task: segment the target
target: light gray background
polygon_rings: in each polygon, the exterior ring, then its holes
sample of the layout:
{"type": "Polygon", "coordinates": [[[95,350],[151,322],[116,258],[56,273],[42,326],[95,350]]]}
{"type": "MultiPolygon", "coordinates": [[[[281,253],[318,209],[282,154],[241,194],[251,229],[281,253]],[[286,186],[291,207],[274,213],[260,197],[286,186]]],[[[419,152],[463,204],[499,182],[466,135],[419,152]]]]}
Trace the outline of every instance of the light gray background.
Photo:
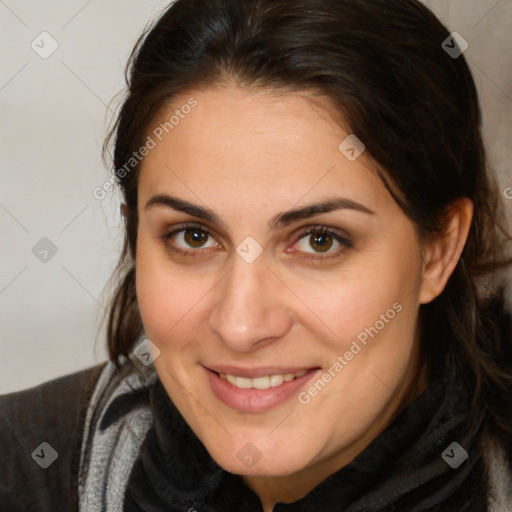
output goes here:
{"type": "MultiPolygon", "coordinates": [[[[109,178],[109,170],[104,169],[101,160],[101,147],[115,103],[109,104],[124,87],[123,71],[128,56],[140,32],[170,2],[153,0],[101,0],[48,1],[0,0],[0,43],[3,55],[0,70],[1,187],[0,192],[0,393],[26,388],[58,376],[83,369],[106,359],[104,326],[100,326],[109,291],[105,286],[119,255],[121,240],[118,194],[110,192],[101,202],[91,192],[109,178]],[[58,42],[58,50],[44,60],[30,46],[45,30],[58,42]],[[36,258],[31,249],[43,237],[49,238],[57,248],[57,253],[45,263],[36,258]]],[[[502,192],[512,184],[510,165],[512,154],[512,0],[431,0],[425,1],[451,30],[459,32],[470,44],[465,54],[473,71],[481,96],[487,140],[491,162],[499,174],[502,192]]],[[[512,216],[512,200],[506,200],[507,213],[512,216]]]]}

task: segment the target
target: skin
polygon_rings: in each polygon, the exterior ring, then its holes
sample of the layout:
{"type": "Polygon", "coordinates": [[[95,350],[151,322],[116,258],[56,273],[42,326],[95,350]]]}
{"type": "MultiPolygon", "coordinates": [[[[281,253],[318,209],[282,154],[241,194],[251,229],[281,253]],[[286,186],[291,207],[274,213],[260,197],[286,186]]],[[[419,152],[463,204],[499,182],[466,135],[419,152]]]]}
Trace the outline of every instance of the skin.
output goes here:
{"type": "Polygon", "coordinates": [[[265,512],[272,511],[275,502],[295,502],[333,473],[354,459],[392,420],[402,403],[415,397],[426,385],[420,375],[418,307],[440,294],[460,255],[471,223],[472,205],[468,199],[455,203],[446,235],[427,247],[420,243],[414,224],[401,211],[375,173],[376,166],[365,153],[351,163],[337,148],[350,132],[330,116],[328,102],[302,93],[253,92],[228,83],[205,90],[194,90],[177,97],[153,124],[149,132],[193,96],[199,103],[142,161],[138,193],[139,222],[136,254],[137,298],[147,337],[161,350],[153,364],[170,398],[216,462],[230,472],[243,475],[244,482],[259,496],[265,512]],[[265,413],[247,413],[231,409],[218,400],[211,390],[203,365],[230,364],[240,367],[279,365],[330,368],[364,329],[372,326],[397,302],[403,309],[305,406],[295,397],[265,413]],[[362,204],[373,214],[347,209],[312,216],[273,231],[267,225],[278,213],[334,196],[342,196],[362,204]],[[164,206],[144,207],[156,194],[168,194],[214,210],[223,222],[216,224],[164,206]],[[333,238],[326,237],[331,246],[323,253],[311,235],[304,235],[305,228],[324,225],[349,239],[352,245],[344,248],[333,238]],[[186,222],[199,223],[208,234],[201,245],[191,245],[190,231],[181,232],[165,241],[161,237],[186,222]],[[254,238],[264,251],[253,263],[246,263],[235,250],[248,235],[254,238]],[[248,468],[236,454],[249,441],[261,454],[260,461],[248,468]],[[188,256],[172,251],[172,247],[188,251],[188,256]],[[330,256],[323,260],[304,257],[314,255],[330,256]]]}

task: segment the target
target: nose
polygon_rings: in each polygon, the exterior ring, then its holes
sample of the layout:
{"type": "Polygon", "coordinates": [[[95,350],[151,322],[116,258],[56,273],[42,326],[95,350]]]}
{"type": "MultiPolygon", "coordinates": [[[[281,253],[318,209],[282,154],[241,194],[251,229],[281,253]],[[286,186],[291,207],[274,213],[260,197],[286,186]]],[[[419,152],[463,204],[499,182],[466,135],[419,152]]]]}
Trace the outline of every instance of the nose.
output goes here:
{"type": "Polygon", "coordinates": [[[214,306],[209,317],[209,327],[232,351],[247,352],[273,342],[282,337],[291,329],[293,322],[292,315],[286,301],[289,296],[285,291],[286,287],[266,264],[263,255],[255,261],[248,263],[236,255],[232,268],[217,287],[214,306]]]}

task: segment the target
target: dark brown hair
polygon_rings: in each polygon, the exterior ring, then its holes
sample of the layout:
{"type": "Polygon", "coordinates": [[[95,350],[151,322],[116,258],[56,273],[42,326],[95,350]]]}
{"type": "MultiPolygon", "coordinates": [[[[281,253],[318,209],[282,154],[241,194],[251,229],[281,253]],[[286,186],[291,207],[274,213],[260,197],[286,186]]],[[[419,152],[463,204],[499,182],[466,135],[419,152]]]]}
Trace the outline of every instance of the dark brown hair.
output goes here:
{"type": "Polygon", "coordinates": [[[385,170],[381,178],[406,215],[414,222],[423,240],[441,233],[449,206],[456,198],[469,197],[475,205],[474,217],[464,252],[442,295],[421,308],[422,349],[429,380],[457,367],[472,393],[471,421],[476,425],[485,424],[510,446],[512,431],[511,320],[494,277],[511,263],[505,252],[510,238],[503,226],[503,215],[494,177],[488,169],[481,131],[481,114],[474,82],[463,55],[453,59],[441,46],[450,33],[432,13],[417,0],[177,0],[138,40],[126,69],[128,92],[105,146],[113,139],[113,162],[126,206],[126,233],[118,270],[119,281],[111,302],[108,321],[108,349],[111,360],[118,365],[120,356],[128,357],[143,328],[137,305],[135,286],[135,250],[138,224],[137,211],[138,166],[126,174],[118,172],[144,142],[155,118],[175,95],[193,88],[206,88],[230,81],[247,88],[313,92],[331,100],[354,134],[365,143],[367,153],[385,170]]]}

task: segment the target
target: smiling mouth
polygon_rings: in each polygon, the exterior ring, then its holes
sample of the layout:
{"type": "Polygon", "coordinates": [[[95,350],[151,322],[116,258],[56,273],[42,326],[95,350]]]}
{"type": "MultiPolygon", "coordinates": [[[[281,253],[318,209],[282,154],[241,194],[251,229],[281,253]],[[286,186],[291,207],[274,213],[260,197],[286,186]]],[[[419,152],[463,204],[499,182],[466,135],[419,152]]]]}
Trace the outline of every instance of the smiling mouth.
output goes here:
{"type": "Polygon", "coordinates": [[[225,365],[220,365],[213,368],[203,367],[209,378],[209,383],[213,392],[219,400],[229,407],[243,412],[258,413],[263,413],[293,398],[307,382],[319,372],[322,368],[286,367],[271,366],[255,368],[242,368],[225,365]]]}

